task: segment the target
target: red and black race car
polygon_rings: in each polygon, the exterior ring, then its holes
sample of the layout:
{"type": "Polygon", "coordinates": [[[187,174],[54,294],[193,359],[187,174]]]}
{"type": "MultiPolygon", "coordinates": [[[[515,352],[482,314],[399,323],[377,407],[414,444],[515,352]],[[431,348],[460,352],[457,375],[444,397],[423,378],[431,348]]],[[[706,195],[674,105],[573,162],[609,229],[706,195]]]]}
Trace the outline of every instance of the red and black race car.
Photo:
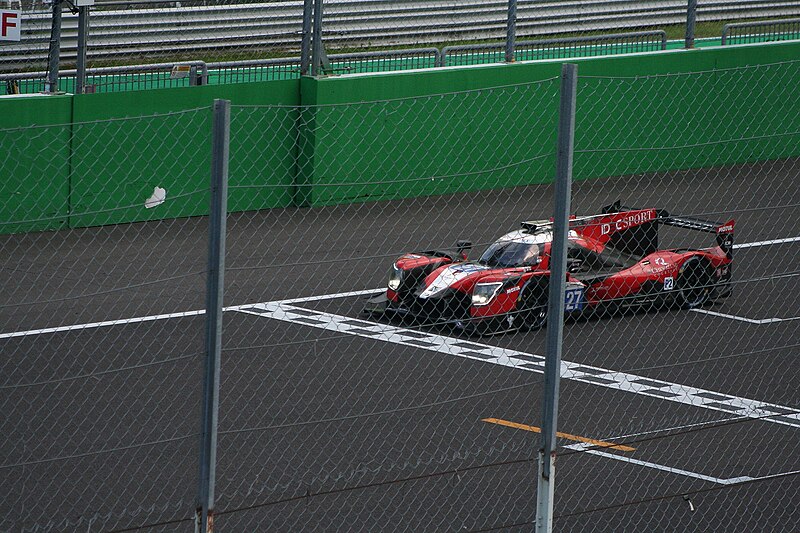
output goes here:
{"type": "MultiPolygon", "coordinates": [[[[565,308],[566,314],[583,314],[600,310],[607,312],[630,307],[669,305],[690,309],[729,295],[731,291],[732,257],[734,222],[717,223],[693,218],[672,216],[658,208],[638,209],[623,207],[618,202],[602,209],[600,216],[571,217],[568,239],[565,308]],[[659,249],[659,225],[668,225],[715,234],[715,246],[700,248],[659,249]]],[[[552,221],[522,222],[522,228],[504,235],[488,247],[477,261],[468,261],[465,251],[472,247],[468,241],[458,241],[456,252],[432,251],[405,254],[393,263],[387,290],[369,299],[364,312],[371,315],[384,314],[402,315],[421,325],[448,325],[479,334],[522,328],[540,328],[546,324],[552,228],[552,221]]]]}

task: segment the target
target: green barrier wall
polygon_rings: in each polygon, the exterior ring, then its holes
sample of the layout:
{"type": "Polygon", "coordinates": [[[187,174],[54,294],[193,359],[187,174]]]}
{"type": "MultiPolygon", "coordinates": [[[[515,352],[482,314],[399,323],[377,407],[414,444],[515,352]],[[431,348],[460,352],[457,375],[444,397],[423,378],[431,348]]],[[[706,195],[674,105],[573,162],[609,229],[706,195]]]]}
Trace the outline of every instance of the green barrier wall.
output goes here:
{"type": "Polygon", "coordinates": [[[291,205],[295,149],[296,109],[299,93],[297,80],[214,87],[202,87],[74,96],[73,178],[72,182],[73,214],[70,224],[77,227],[207,214],[208,208],[212,116],[210,106],[215,98],[230,99],[233,106],[286,105],[286,108],[233,108],[231,115],[231,140],[228,209],[238,211],[283,207],[291,205]],[[144,209],[143,204],[157,186],[166,189],[169,201],[153,209],[144,209]],[[270,134],[269,127],[285,131],[285,135],[270,134]]]}
{"type": "Polygon", "coordinates": [[[574,175],[576,179],[717,166],[788,157],[800,155],[798,136],[786,134],[800,132],[800,113],[785,114],[786,109],[800,110],[800,92],[786,89],[800,84],[800,65],[777,65],[782,62],[800,59],[800,42],[788,45],[770,45],[683,51],[659,56],[657,62],[646,56],[618,57],[579,63],[579,81],[575,147],[574,175]],[[627,76],[628,80],[608,79],[602,76],[627,76]],[[641,76],[671,74],[643,79],[641,76]]]}
{"type": "MultiPolygon", "coordinates": [[[[68,213],[72,227],[197,215],[207,213],[212,99],[223,98],[232,100],[229,211],[343,203],[499,188],[550,181],[553,174],[561,60],[407,72],[58,97],[0,99],[2,145],[0,233],[61,228],[68,213]],[[155,186],[164,187],[171,201],[150,211],[142,207],[155,186]],[[40,123],[69,126],[17,130],[9,128],[40,123]],[[45,217],[46,221],[18,223],[45,217]]],[[[778,43],[573,60],[579,65],[578,110],[576,120],[575,179],[724,165],[800,155],[800,113],[786,113],[785,109],[800,109],[800,92],[786,89],[799,85],[800,67],[775,63],[800,58],[800,43],[778,43]]]]}
{"type": "Polygon", "coordinates": [[[70,124],[72,120],[71,98],[66,96],[50,97],[17,97],[0,99],[0,233],[58,229],[66,226],[69,202],[70,180],[70,124]]]}
{"type": "MultiPolygon", "coordinates": [[[[551,180],[554,169],[555,128],[558,110],[558,82],[541,82],[560,75],[560,61],[331,78],[302,80],[302,102],[320,106],[307,111],[314,135],[303,139],[300,205],[316,205],[496,188],[551,180]],[[457,175],[459,180],[424,180],[424,176],[457,175]],[[481,174],[475,171],[494,168],[498,170],[481,174]],[[535,159],[548,152],[551,157],[535,159]]],[[[800,83],[798,67],[744,68],[800,58],[800,43],[743,46],[573,60],[579,67],[574,179],[724,165],[800,155],[796,134],[764,139],[752,138],[754,124],[761,135],[800,131],[800,114],[783,115],[790,98],[800,100],[800,92],[785,90],[800,83]],[[782,106],[773,106],[779,97],[782,106]]]]}
{"type": "Polygon", "coordinates": [[[301,205],[321,205],[352,201],[407,197],[514,186],[544,181],[552,172],[558,106],[560,64],[550,63],[527,73],[507,67],[479,67],[466,70],[450,69],[401,74],[301,80],[302,102],[316,106],[305,109],[312,136],[305,135],[300,163],[301,205]]]}

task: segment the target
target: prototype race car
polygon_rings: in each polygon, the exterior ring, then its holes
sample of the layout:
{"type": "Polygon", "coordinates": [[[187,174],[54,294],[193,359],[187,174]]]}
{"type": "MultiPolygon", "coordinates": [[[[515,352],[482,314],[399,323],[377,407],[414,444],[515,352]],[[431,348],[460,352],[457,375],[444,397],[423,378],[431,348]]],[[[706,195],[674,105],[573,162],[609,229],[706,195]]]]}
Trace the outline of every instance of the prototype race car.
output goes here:
{"type": "MultiPolygon", "coordinates": [[[[606,312],[632,307],[664,305],[690,309],[729,295],[731,286],[734,220],[718,223],[693,218],[672,216],[662,209],[634,209],[616,204],[602,208],[600,216],[571,217],[568,238],[565,314],[582,314],[602,310],[606,312]],[[708,248],[686,248],[659,250],[659,225],[667,225],[716,234],[716,245],[708,248]]],[[[364,314],[397,315],[409,318],[419,325],[450,325],[468,332],[482,334],[521,328],[535,329],[546,325],[552,229],[552,221],[521,222],[522,228],[504,235],[488,247],[477,261],[468,261],[465,252],[471,248],[469,241],[458,241],[455,251],[430,251],[405,254],[393,263],[386,291],[369,298],[364,314]]]]}

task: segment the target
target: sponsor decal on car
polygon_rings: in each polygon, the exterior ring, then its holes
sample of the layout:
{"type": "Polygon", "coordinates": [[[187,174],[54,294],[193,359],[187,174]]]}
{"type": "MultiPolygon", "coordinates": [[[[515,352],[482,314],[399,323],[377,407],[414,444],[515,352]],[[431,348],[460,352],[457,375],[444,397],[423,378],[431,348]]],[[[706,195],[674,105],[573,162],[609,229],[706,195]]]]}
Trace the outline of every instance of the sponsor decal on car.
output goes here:
{"type": "Polygon", "coordinates": [[[730,233],[734,231],[734,225],[732,224],[727,224],[716,229],[718,234],[725,233],[730,233]]]}
{"type": "Polygon", "coordinates": [[[667,291],[669,290],[673,290],[674,286],[674,278],[672,277],[666,277],[664,280],[663,290],[667,291]]]}
{"type": "Polygon", "coordinates": [[[613,231],[620,231],[654,220],[654,210],[648,210],[631,214],[613,222],[601,224],[601,234],[604,235],[611,233],[613,231]]]}
{"type": "Polygon", "coordinates": [[[462,264],[451,265],[442,270],[437,277],[420,295],[420,298],[427,298],[445,290],[455,283],[467,277],[473,273],[489,269],[489,267],[473,263],[466,263],[462,264]]]}

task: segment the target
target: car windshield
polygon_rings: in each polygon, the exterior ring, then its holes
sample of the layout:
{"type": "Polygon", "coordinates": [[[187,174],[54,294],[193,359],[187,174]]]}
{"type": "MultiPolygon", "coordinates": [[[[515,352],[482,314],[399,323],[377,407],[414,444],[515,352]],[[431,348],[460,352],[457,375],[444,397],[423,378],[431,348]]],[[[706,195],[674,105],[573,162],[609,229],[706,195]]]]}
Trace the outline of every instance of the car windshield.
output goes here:
{"type": "Polygon", "coordinates": [[[529,244],[520,242],[508,241],[497,242],[488,247],[481,257],[479,263],[492,267],[498,267],[502,268],[524,266],[532,266],[539,263],[543,247],[541,244],[529,244]]]}

